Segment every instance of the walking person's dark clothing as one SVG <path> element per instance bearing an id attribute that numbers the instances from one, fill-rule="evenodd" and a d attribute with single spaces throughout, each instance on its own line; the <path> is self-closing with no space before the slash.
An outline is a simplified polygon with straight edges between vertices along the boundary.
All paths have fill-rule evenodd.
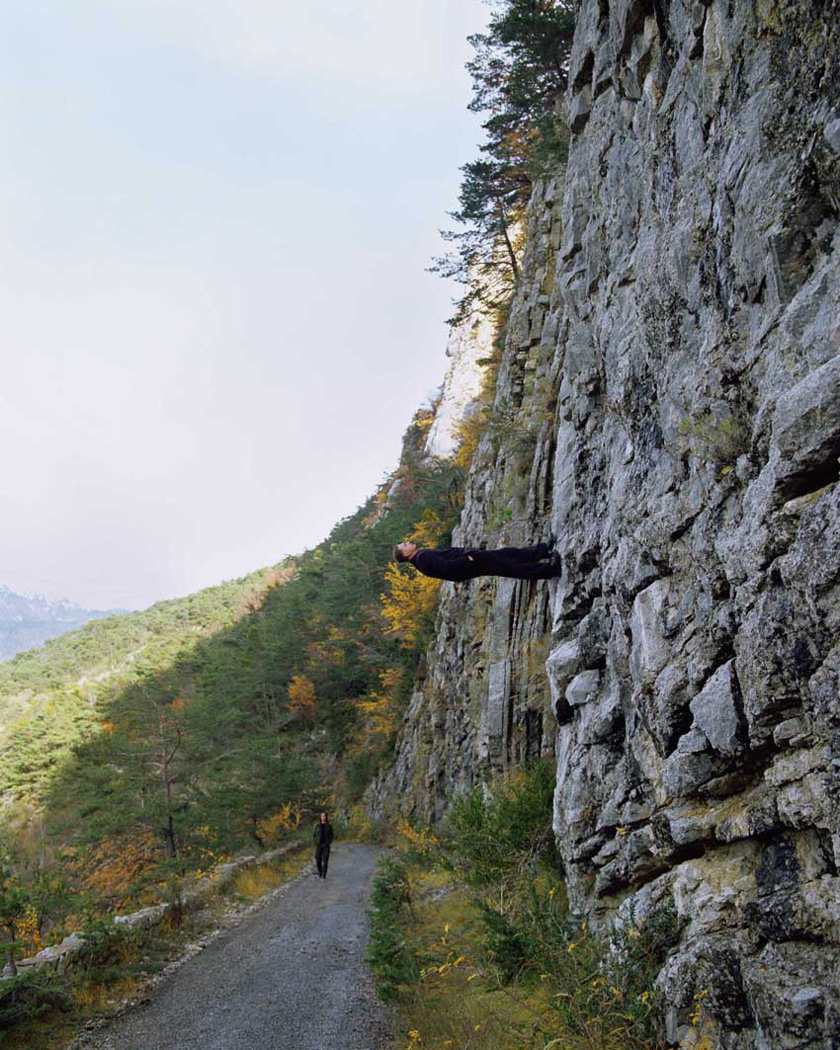
<path id="1" fill-rule="evenodd" d="M 322 819 L 314 828 L 315 857 L 318 876 L 326 879 L 329 860 L 330 850 L 334 835 L 333 828 L 329 821 Z"/>
<path id="2" fill-rule="evenodd" d="M 439 579 L 461 582 L 481 576 L 497 576 L 528 580 L 553 578 L 560 575 L 560 565 L 559 556 L 553 553 L 547 544 L 540 543 L 534 546 L 522 548 L 502 548 L 493 550 L 454 547 L 420 549 L 407 560 L 425 575 Z"/>

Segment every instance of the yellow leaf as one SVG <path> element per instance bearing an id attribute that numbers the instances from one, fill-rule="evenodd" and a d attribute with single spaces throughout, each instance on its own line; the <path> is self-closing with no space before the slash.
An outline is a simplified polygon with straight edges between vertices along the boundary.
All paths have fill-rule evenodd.
<path id="1" fill-rule="evenodd" d="M 294 675 L 288 688 L 289 710 L 295 715 L 307 721 L 312 720 L 317 712 L 317 700 L 314 685 L 310 679 L 303 675 Z"/>
<path id="2" fill-rule="evenodd" d="M 381 597 L 383 615 L 388 624 L 387 632 L 398 637 L 403 648 L 412 648 L 426 625 L 437 603 L 441 581 L 421 575 L 415 571 L 403 572 L 397 563 L 393 563 L 386 569 L 385 580 L 388 590 Z"/>

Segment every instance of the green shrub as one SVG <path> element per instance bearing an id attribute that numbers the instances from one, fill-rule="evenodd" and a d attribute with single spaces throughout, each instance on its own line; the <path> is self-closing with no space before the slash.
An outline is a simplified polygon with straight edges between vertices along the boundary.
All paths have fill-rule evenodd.
<path id="1" fill-rule="evenodd" d="M 410 889 L 405 862 L 392 856 L 379 861 L 379 871 L 373 882 L 369 915 L 371 926 L 367 957 L 375 975 L 379 996 L 386 1001 L 393 1000 L 401 987 L 416 981 L 419 976 L 419 968 L 413 953 L 406 940 L 406 918 L 411 906 Z"/>
<path id="2" fill-rule="evenodd" d="M 509 982 L 524 976 L 529 970 L 536 973 L 556 972 L 558 951 L 568 953 L 568 945 L 573 942 L 574 924 L 568 914 L 565 895 L 559 883 L 550 885 L 544 880 L 532 880 L 509 905 L 507 913 L 483 901 L 477 902 L 485 932 L 484 945 L 489 960 L 495 967 L 504 981 Z"/>
<path id="3" fill-rule="evenodd" d="M 655 981 L 669 949 L 678 941 L 679 925 L 670 899 L 640 924 L 631 912 L 620 921 L 596 930 L 570 911 L 552 829 L 554 770 L 549 763 L 535 763 L 483 789 L 466 793 L 453 802 L 444 829 L 413 828 L 403 823 L 398 829 L 411 845 L 400 861 L 388 861 L 374 889 L 378 915 L 374 917 L 371 956 L 384 999 L 397 999 L 408 1028 L 418 1034 L 411 1043 L 437 1050 L 457 1044 L 483 1050 L 504 1046 L 586 1050 L 655 1050 L 662 1046 Z M 418 887 L 415 909 L 411 905 L 407 872 Z M 499 1013 L 500 1003 L 511 1005 L 511 1012 Z M 500 1043 L 500 1029 L 510 1040 Z"/>
<path id="4" fill-rule="evenodd" d="M 459 879 L 473 886 L 492 885 L 517 877 L 541 862 L 551 870 L 559 869 L 552 827 L 555 771 L 549 762 L 534 762 L 504 782 L 488 797 L 478 788 L 454 800 L 444 831 L 444 841 Z"/>
<path id="5" fill-rule="evenodd" d="M 47 1012 L 70 1010 L 72 1002 L 63 985 L 46 972 L 29 970 L 9 979 L 0 982 L 0 1030 L 8 1029 L 22 1022 L 31 1021 Z"/>
<path id="6" fill-rule="evenodd" d="M 735 416 L 716 417 L 712 412 L 684 418 L 679 429 L 684 445 L 691 454 L 722 467 L 730 466 L 742 455 L 749 451 L 749 433 L 744 424 Z"/>
<path id="7" fill-rule="evenodd" d="M 602 1045 L 600 1041 L 621 1034 L 623 1050 L 655 1046 L 658 1030 L 654 981 L 669 948 L 676 941 L 678 930 L 676 913 L 670 901 L 640 926 L 632 919 L 595 935 L 569 913 L 562 892 L 534 880 L 505 913 L 483 901 L 477 902 L 485 931 L 484 946 L 488 959 L 503 982 L 549 980 L 559 990 L 550 1000 L 559 1030 L 584 1040 L 584 1045 Z"/>

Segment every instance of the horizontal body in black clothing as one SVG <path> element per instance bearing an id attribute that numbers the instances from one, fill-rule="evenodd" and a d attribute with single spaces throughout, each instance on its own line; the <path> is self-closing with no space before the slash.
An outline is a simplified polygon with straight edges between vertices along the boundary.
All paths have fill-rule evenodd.
<path id="1" fill-rule="evenodd" d="M 456 547 L 420 549 L 408 560 L 424 575 L 444 580 L 460 582 L 483 576 L 497 576 L 520 579 L 538 579 L 553 578 L 559 576 L 559 563 L 546 544 L 541 543 L 531 547 L 489 550 Z"/>

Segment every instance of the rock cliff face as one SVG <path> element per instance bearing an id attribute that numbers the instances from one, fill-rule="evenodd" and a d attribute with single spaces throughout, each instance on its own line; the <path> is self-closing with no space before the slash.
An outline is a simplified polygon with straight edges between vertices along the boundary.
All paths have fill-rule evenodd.
<path id="1" fill-rule="evenodd" d="M 483 369 L 479 362 L 489 357 L 493 351 L 494 326 L 490 318 L 484 315 L 477 315 L 452 328 L 447 344 L 446 356 L 450 359 L 443 385 L 440 401 L 436 408 L 434 420 L 429 430 L 425 448 L 427 455 L 440 458 L 451 458 L 457 451 L 459 440 L 459 429 L 464 419 L 472 410 L 480 389 Z"/>
<path id="2" fill-rule="evenodd" d="M 749 1050 L 840 1047 L 840 777 L 840 89 L 837 5 L 816 0 L 582 0 L 571 65 L 568 117 L 573 134 L 566 173 L 537 188 L 531 205 L 522 283 L 512 311 L 494 416 L 473 470 L 457 542 L 516 542 L 556 532 L 565 572 L 559 584 L 482 581 L 444 588 L 436 642 L 402 730 L 394 766 L 369 794 L 374 812 L 395 804 L 422 820 L 441 817 L 449 794 L 531 756 L 555 754 L 558 773 L 554 821 L 574 907 L 599 924 L 616 917 L 644 922 L 663 909 L 675 909 L 679 934 L 660 977 L 669 1045 Z"/>

